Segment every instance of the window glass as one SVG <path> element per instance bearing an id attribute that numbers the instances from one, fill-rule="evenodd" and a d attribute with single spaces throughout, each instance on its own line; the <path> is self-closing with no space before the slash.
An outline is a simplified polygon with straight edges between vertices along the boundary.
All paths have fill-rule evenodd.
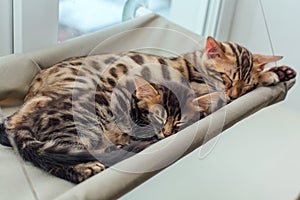
<path id="1" fill-rule="evenodd" d="M 140 0 L 83 0 L 59 0 L 59 22 L 58 41 L 61 42 L 71 38 L 75 37 L 111 26 L 120 23 L 124 20 L 134 17 L 143 15 L 153 11 L 162 15 L 167 16 L 169 11 L 170 5 L 170 0 L 152 0 L 150 1 Z M 131 14 L 132 14 L 132 17 L 127 17 Z M 133 14 L 128 12 L 134 12 Z"/>

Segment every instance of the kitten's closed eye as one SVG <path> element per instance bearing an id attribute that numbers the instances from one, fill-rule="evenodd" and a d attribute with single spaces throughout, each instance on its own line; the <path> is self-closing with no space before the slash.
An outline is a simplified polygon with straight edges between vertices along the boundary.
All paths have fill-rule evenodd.
<path id="1" fill-rule="evenodd" d="M 244 85 L 242 89 L 242 94 L 244 94 L 253 90 L 256 86 L 257 85 L 251 84 L 247 84 L 249 85 Z"/>
<path id="2" fill-rule="evenodd" d="M 174 122 L 174 126 L 180 129 L 182 129 L 190 125 L 195 121 L 193 118 L 189 118 L 186 116 L 182 116 L 181 118 L 177 118 L 179 119 Z M 197 119 L 199 118 L 194 118 Z"/>
<path id="3" fill-rule="evenodd" d="M 153 105 L 150 109 L 150 112 L 148 113 L 150 113 L 152 118 L 158 122 L 160 124 L 165 124 L 166 122 L 167 117 L 167 113 L 163 106 L 159 104 L 157 104 Z"/>
<path id="4" fill-rule="evenodd" d="M 175 123 L 174 121 L 174 126 L 179 127 L 180 127 L 186 124 L 186 122 L 184 121 L 176 121 Z"/>

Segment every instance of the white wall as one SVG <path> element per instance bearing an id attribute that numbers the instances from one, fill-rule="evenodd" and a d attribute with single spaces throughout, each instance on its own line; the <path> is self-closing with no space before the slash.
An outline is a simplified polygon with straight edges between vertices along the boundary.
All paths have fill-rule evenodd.
<path id="1" fill-rule="evenodd" d="M 262 0 L 262 2 L 265 12 L 274 48 L 276 54 L 284 56 L 284 59 L 278 63 L 281 64 L 288 64 L 298 71 L 300 77 L 300 62 L 299 58 L 300 46 L 300 11 L 299 13 L 300 4 L 300 0 Z M 266 54 L 272 54 L 271 47 L 269 41 L 266 27 L 264 22 L 261 8 L 258 0 L 239 0 L 238 2 L 230 36 L 230 40 L 236 42 L 240 43 L 249 48 L 252 52 Z M 290 92 L 286 101 L 280 105 L 288 109 L 295 111 L 299 113 L 300 109 L 300 89 L 299 84 L 297 84 Z"/>

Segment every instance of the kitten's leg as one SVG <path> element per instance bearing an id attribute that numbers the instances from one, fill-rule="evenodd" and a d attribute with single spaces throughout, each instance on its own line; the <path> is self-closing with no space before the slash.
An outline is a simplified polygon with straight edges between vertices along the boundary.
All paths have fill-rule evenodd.
<path id="1" fill-rule="evenodd" d="M 279 84 L 277 83 L 282 82 L 290 80 L 296 77 L 296 72 L 291 68 L 287 66 L 280 66 L 276 67 L 273 67 L 264 72 L 261 73 L 259 77 L 259 83 L 264 86 L 269 86 Z"/>
<path id="2" fill-rule="evenodd" d="M 226 102 L 224 93 L 220 92 L 211 92 L 213 93 L 208 93 L 210 94 L 203 95 L 194 99 L 193 102 L 196 103 L 196 107 L 197 106 L 199 111 L 204 117 L 219 109 L 225 105 L 226 105 L 227 102 Z"/>
<path id="3" fill-rule="evenodd" d="M 96 174 L 97 174 L 105 169 L 105 166 L 101 163 L 98 161 L 94 161 L 92 162 L 91 162 L 79 164 L 72 166 L 61 167 L 49 169 L 48 171 L 52 174 L 59 177 L 70 181 L 74 183 L 79 183 L 87 179 Z"/>
<path id="4" fill-rule="evenodd" d="M 156 141 L 133 141 L 129 144 L 124 146 L 121 145 L 116 147 L 108 147 L 104 153 L 94 154 L 96 157 L 100 158 L 100 162 L 98 161 L 93 161 L 69 166 L 67 165 L 64 167 L 55 167 L 49 168 L 49 165 L 45 165 L 44 168 L 52 174 L 75 183 L 79 183 L 94 175 L 115 164 L 130 157 L 143 150 Z M 89 155 L 85 154 L 85 158 Z M 97 159 L 93 156 L 92 154 L 92 158 Z M 85 159 L 82 157 L 78 157 L 79 158 Z M 68 159 L 66 156 L 66 160 Z"/>

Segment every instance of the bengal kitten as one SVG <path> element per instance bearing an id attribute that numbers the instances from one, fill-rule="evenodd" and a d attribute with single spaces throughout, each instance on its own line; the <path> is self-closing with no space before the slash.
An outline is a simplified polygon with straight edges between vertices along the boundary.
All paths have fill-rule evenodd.
<path id="1" fill-rule="evenodd" d="M 33 80 L 23 105 L 16 113 L 6 119 L 1 126 L 0 140 L 1 144 L 8 145 L 16 144 L 19 153 L 25 160 L 29 161 L 55 175 L 73 182 L 78 183 L 143 149 L 155 142 L 178 132 L 180 128 L 184 128 L 202 117 L 206 116 L 235 99 L 261 85 L 275 85 L 280 82 L 290 80 L 296 76 L 295 71 L 285 66 L 275 67 L 264 71 L 264 65 L 282 58 L 278 56 L 268 56 L 253 54 L 245 48 L 233 43 L 221 43 L 208 36 L 205 50 L 170 58 L 136 52 L 132 52 L 120 54 L 105 54 L 68 59 L 40 72 Z"/>
<path id="2" fill-rule="evenodd" d="M 111 96 L 105 95 L 105 91 L 99 87 L 96 95 L 88 88 L 73 88 L 72 97 L 60 95 L 56 99 L 43 96 L 35 98 L 34 103 L 29 99 L 18 112 L 7 119 L 5 126 L 6 133 L 13 133 L 13 139 L 22 157 L 52 174 L 73 182 L 78 183 L 114 164 L 127 158 L 142 150 L 161 139 L 175 133 L 200 119 L 199 112 L 199 105 L 192 89 L 182 83 L 167 81 L 160 83 L 151 83 L 138 76 L 126 81 L 128 87 L 116 86 Z M 10 120 L 19 123 L 11 127 Z M 9 138 L 6 138 L 4 144 L 9 145 Z"/>

